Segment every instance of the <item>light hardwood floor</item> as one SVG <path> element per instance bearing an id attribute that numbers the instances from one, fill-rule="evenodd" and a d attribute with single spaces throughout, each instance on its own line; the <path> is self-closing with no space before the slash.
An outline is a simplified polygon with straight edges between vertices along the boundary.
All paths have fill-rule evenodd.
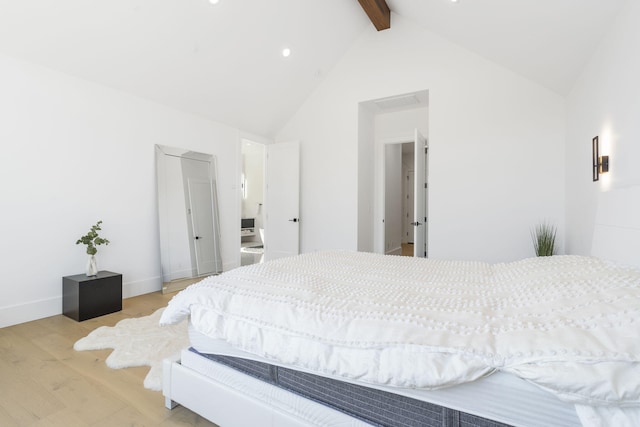
<path id="1" fill-rule="evenodd" d="M 407 256 L 411 257 L 413 256 L 414 248 L 412 243 L 403 243 L 401 244 L 402 250 L 401 256 Z"/>
<path id="2" fill-rule="evenodd" d="M 123 311 L 82 322 L 78 322 L 61 315 L 0 329 L 0 426 L 109 426 L 215 426 L 182 406 L 170 411 L 164 408 L 164 399 L 161 393 L 143 389 L 143 380 L 148 371 L 149 367 L 129 368 L 116 370 L 106 367 L 105 360 L 112 350 L 75 352 L 73 343 L 101 325 L 112 326 L 121 319 L 148 315 L 167 304 L 173 294 L 163 295 L 159 292 L 123 300 Z"/>

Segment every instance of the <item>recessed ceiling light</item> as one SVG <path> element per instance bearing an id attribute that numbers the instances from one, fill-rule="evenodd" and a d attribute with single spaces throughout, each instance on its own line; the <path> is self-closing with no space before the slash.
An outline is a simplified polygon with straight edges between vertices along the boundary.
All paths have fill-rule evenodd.
<path id="1" fill-rule="evenodd" d="M 218 0 L 209 0 L 210 3 L 215 5 L 216 4 L 220 1 Z"/>
<path id="2" fill-rule="evenodd" d="M 291 54 L 291 50 L 288 48 L 284 48 L 282 51 L 282 56 L 285 57 L 289 57 Z"/>

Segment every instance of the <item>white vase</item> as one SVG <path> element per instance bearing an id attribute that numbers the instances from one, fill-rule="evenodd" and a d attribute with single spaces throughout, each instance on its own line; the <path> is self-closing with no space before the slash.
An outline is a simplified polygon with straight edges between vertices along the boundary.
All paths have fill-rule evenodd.
<path id="1" fill-rule="evenodd" d="M 86 276 L 96 276 L 98 272 L 97 265 L 97 263 L 95 255 L 89 255 L 87 262 L 86 269 Z"/>

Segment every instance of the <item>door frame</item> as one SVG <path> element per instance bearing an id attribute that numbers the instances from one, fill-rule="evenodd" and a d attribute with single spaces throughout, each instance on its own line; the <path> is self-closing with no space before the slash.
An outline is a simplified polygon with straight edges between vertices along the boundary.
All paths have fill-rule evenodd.
<path id="1" fill-rule="evenodd" d="M 385 225 L 384 221 L 385 217 L 386 191 L 385 187 L 386 177 L 386 144 L 393 144 L 414 143 L 414 128 L 411 131 L 397 136 L 382 139 L 375 144 L 375 172 L 374 215 L 374 230 L 373 249 L 374 253 L 385 254 Z M 425 159 L 426 165 L 427 182 L 428 182 L 429 158 L 427 155 Z M 429 197 L 429 192 L 427 190 L 425 195 L 428 217 Z M 427 230 L 426 235 L 427 249 L 429 248 L 429 232 Z M 425 137 L 428 145 L 428 137 Z M 428 230 L 428 224 L 426 229 Z"/>
<path id="2" fill-rule="evenodd" d="M 428 200 L 428 139 L 416 128 L 414 132 L 414 222 L 414 257 L 419 257 L 426 258 L 428 254 L 428 246 L 427 242 L 428 232 L 428 216 L 427 212 Z M 422 188 L 422 195 L 420 191 Z"/>
<path id="3" fill-rule="evenodd" d="M 413 142 L 413 137 L 409 133 L 393 137 L 385 138 L 375 144 L 375 161 L 377 174 L 375 174 L 377 178 L 375 183 L 374 214 L 374 253 L 386 254 L 385 239 L 385 224 L 386 190 L 385 186 L 386 180 L 386 146 L 389 144 L 400 144 Z"/>

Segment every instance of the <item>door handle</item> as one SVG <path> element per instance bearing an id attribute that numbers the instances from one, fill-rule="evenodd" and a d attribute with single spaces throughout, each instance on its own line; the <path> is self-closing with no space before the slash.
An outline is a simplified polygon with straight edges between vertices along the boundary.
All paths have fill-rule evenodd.
<path id="1" fill-rule="evenodd" d="M 300 221 L 299 218 L 291 218 L 293 219 L 289 219 L 288 221 L 292 222 L 296 223 L 294 222 L 298 222 Z"/>
<path id="2" fill-rule="evenodd" d="M 410 223 L 410 225 L 417 226 L 419 226 L 423 224 L 417 221 L 415 222 Z"/>
<path id="3" fill-rule="evenodd" d="M 198 240 L 202 237 L 198 236 L 195 236 L 194 239 L 196 240 Z"/>

